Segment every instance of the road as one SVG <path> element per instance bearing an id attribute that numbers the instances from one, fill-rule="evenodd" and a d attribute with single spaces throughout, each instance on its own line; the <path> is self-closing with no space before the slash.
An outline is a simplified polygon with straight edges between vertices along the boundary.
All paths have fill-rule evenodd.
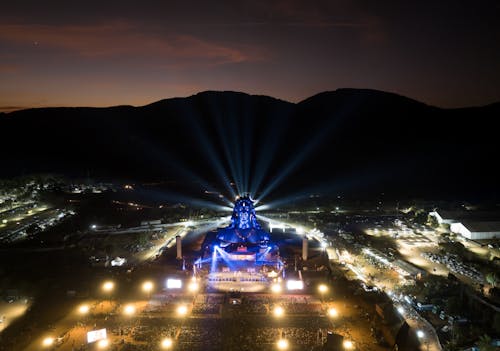
<path id="1" fill-rule="evenodd" d="M 23 298 L 13 302 L 9 303 L 5 301 L 0 301 L 0 333 L 11 324 L 18 318 L 22 316 L 30 306 L 31 302 L 28 300 Z"/>
<path id="2" fill-rule="evenodd" d="M 393 295 L 393 301 L 396 306 L 398 305 L 404 308 L 404 312 L 402 314 L 411 329 L 415 331 L 422 331 L 425 335 L 420 339 L 421 343 L 421 350 L 432 351 L 441 351 L 442 349 L 439 339 L 435 330 L 429 322 L 419 315 L 419 313 L 409 304 L 403 299 L 399 299 Z"/>

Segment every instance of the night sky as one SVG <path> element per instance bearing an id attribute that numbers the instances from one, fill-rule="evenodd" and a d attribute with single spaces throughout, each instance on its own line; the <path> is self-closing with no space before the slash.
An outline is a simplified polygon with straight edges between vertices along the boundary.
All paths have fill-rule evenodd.
<path id="1" fill-rule="evenodd" d="M 500 100 L 500 1 L 459 1 L 455 0 L 403 1 L 160 1 L 156 3 L 144 1 L 57 1 L 21 0 L 2 3 L 0 11 L 0 111 L 43 106 L 105 106 L 122 104 L 143 105 L 160 99 L 193 94 L 205 90 L 232 90 L 274 96 L 288 101 L 297 102 L 322 91 L 346 87 L 378 89 L 397 93 L 434 105 L 445 107 L 457 107 L 489 104 Z"/>

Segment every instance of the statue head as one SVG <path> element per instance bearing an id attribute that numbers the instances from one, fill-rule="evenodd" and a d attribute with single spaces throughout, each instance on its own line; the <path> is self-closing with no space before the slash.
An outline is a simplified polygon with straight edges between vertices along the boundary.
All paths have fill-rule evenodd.
<path id="1" fill-rule="evenodd" d="M 248 197 L 240 197 L 236 202 L 234 206 L 233 213 L 231 219 L 231 227 L 239 229 L 248 229 L 253 228 L 260 229 L 260 226 L 257 221 L 255 211 L 252 200 Z"/>

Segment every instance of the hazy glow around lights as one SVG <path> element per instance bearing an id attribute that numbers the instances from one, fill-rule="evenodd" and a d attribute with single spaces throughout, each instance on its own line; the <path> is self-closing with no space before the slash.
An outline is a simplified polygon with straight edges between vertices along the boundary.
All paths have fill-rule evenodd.
<path id="1" fill-rule="evenodd" d="M 274 310 L 273 312 L 276 317 L 282 317 L 284 315 L 284 311 L 283 307 L 279 306 L 277 306 Z"/>
<path id="2" fill-rule="evenodd" d="M 181 316 L 183 316 L 187 314 L 188 310 L 187 306 L 183 305 L 182 305 L 177 308 L 177 314 Z"/>
<path id="3" fill-rule="evenodd" d="M 50 337 L 48 337 L 44 339 L 42 343 L 44 347 L 45 346 L 51 346 L 54 342 L 54 338 Z"/>
<path id="4" fill-rule="evenodd" d="M 81 314 L 85 314 L 89 312 L 89 306 L 87 305 L 82 305 L 79 307 L 79 311 Z"/>
<path id="5" fill-rule="evenodd" d="M 135 307 L 132 305 L 126 305 L 124 309 L 124 313 L 127 315 L 131 315 L 135 313 Z"/>
<path id="6" fill-rule="evenodd" d="M 99 341 L 98 342 L 97 344 L 99 348 L 106 348 L 109 344 L 109 343 L 108 339 L 104 339 Z"/>
<path id="7" fill-rule="evenodd" d="M 332 317 L 336 317 L 338 315 L 338 311 L 334 308 L 330 308 L 328 311 L 329 316 Z"/>
<path id="8" fill-rule="evenodd" d="M 161 344 L 162 348 L 167 349 L 171 348 L 173 344 L 173 340 L 170 338 L 166 338 L 164 339 L 163 339 Z"/>
<path id="9" fill-rule="evenodd" d="M 108 281 L 103 284 L 102 288 L 104 291 L 109 292 L 113 290 L 114 288 L 114 283 L 110 281 Z"/>
<path id="10" fill-rule="evenodd" d="M 288 345 L 288 341 L 285 339 L 280 339 L 277 343 L 277 345 L 278 349 L 283 350 L 287 349 L 289 344 Z"/>
<path id="11" fill-rule="evenodd" d="M 354 345 L 352 341 L 348 340 L 345 340 L 343 343 L 344 348 L 347 349 L 353 349 Z"/>
<path id="12" fill-rule="evenodd" d="M 154 286 L 152 282 L 148 281 L 146 282 L 144 282 L 142 286 L 143 291 L 147 292 L 151 292 Z"/>

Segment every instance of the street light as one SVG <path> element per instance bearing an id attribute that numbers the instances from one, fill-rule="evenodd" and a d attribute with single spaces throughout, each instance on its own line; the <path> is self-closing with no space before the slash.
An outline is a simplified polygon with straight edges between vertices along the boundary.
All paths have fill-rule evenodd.
<path id="1" fill-rule="evenodd" d="M 154 287 L 154 285 L 151 281 L 147 281 L 142 284 L 142 290 L 147 293 L 150 294 Z"/>
<path id="2" fill-rule="evenodd" d="M 78 309 L 79 313 L 82 314 L 86 314 L 88 313 L 90 309 L 88 305 L 84 304 L 85 305 L 81 305 Z"/>
<path id="3" fill-rule="evenodd" d="M 288 340 L 284 339 L 279 339 L 281 340 L 278 340 L 277 344 L 277 348 L 280 350 L 284 350 L 288 349 L 288 345 L 289 346 Z"/>
<path id="4" fill-rule="evenodd" d="M 320 284 L 318 287 L 318 289 L 321 295 L 321 299 L 323 303 L 323 298 L 325 293 L 328 291 L 328 287 L 324 284 Z"/>
<path id="5" fill-rule="evenodd" d="M 180 305 L 179 307 L 178 305 L 177 311 L 176 309 L 178 315 L 181 316 L 185 316 L 187 314 L 188 310 L 187 306 L 185 305 Z"/>
<path id="6" fill-rule="evenodd" d="M 47 337 L 43 339 L 42 344 L 44 347 L 48 347 L 53 345 L 54 341 L 54 338 L 52 337 Z"/>
<path id="7" fill-rule="evenodd" d="M 424 339 L 425 337 L 425 333 L 421 330 L 417 330 L 416 334 L 419 339 Z M 428 351 L 429 349 L 429 340 L 427 339 L 425 339 L 426 349 Z"/>
<path id="8" fill-rule="evenodd" d="M 283 307 L 279 306 L 278 306 L 276 307 L 275 307 L 273 312 L 276 317 L 278 317 L 278 318 L 283 316 L 284 315 L 284 311 Z"/>
<path id="9" fill-rule="evenodd" d="M 281 285 L 278 283 L 273 283 L 271 287 L 271 291 L 274 293 L 280 293 L 282 290 Z"/>
<path id="10" fill-rule="evenodd" d="M 338 315 L 338 311 L 335 308 L 331 307 L 333 308 L 329 308 L 328 313 L 329 316 L 331 317 L 335 317 Z"/>
<path id="11" fill-rule="evenodd" d="M 108 339 L 101 339 L 103 340 L 99 340 L 97 344 L 98 348 L 103 349 L 109 346 L 109 342 Z"/>
<path id="12" fill-rule="evenodd" d="M 343 346 L 344 348 L 349 350 L 354 348 L 354 346 L 353 342 L 349 340 L 345 340 L 343 343 Z"/>
<path id="13" fill-rule="evenodd" d="M 199 284 L 195 281 L 191 281 L 188 285 L 188 289 L 189 291 L 194 293 L 194 292 L 198 291 L 199 287 Z"/>
<path id="14" fill-rule="evenodd" d="M 161 347 L 164 349 L 168 349 L 172 348 L 173 344 L 173 340 L 170 338 L 164 338 L 161 343 Z"/>
<path id="15" fill-rule="evenodd" d="M 110 281 L 105 281 L 102 286 L 102 290 L 109 293 L 110 292 L 114 289 L 114 282 Z"/>
<path id="16" fill-rule="evenodd" d="M 129 304 L 124 307 L 124 314 L 129 315 L 129 316 L 134 314 L 136 309 L 134 308 L 136 307 L 131 304 Z"/>

